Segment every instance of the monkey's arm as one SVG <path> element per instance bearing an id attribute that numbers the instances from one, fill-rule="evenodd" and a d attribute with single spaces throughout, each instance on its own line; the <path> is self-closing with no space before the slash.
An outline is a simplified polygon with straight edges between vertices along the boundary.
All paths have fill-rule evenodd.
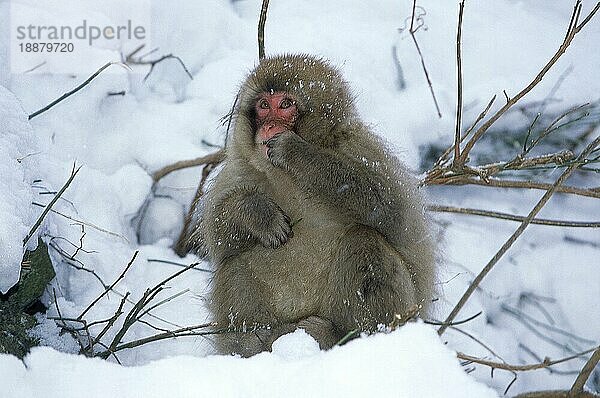
<path id="1" fill-rule="evenodd" d="M 293 132 L 285 132 L 274 137 L 267 143 L 269 158 L 275 166 L 288 171 L 300 187 L 311 195 L 343 212 L 346 216 L 352 218 L 358 223 L 375 229 L 392 241 L 398 239 L 399 228 L 407 227 L 399 217 L 406 213 L 405 207 L 412 206 L 410 198 L 411 186 L 405 192 L 397 188 L 398 183 L 390 173 L 385 172 L 385 159 L 366 159 L 362 162 L 338 151 L 320 148 L 307 142 Z M 380 166 L 373 166 L 378 162 Z"/>
<path id="2" fill-rule="evenodd" d="M 220 260 L 239 254 L 258 242 L 267 247 L 275 248 L 285 243 L 292 235 L 289 218 L 282 210 L 268 195 L 265 189 L 254 175 L 257 171 L 238 163 L 227 165 L 219 175 L 207 199 L 204 211 L 203 220 L 207 244 L 214 251 L 213 255 Z"/>

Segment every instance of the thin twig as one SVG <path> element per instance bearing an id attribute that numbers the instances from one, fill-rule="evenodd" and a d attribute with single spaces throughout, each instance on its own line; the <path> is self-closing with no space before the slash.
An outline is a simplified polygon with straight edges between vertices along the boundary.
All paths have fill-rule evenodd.
<path id="1" fill-rule="evenodd" d="M 433 99 L 437 114 L 440 119 L 442 116 L 440 109 L 433 87 L 432 82 L 429 75 L 423 55 L 417 40 L 415 34 L 417 30 L 414 26 L 416 10 L 417 6 L 417 0 L 413 0 L 412 14 L 411 19 L 411 24 L 409 29 L 409 33 L 411 37 L 416 49 L 419 56 L 422 68 L 426 78 L 428 84 L 429 90 Z"/>
<path id="2" fill-rule="evenodd" d="M 91 274 L 95 279 L 99 282 L 103 289 L 106 289 L 110 286 L 92 269 L 87 268 L 84 263 L 79 260 L 74 258 L 72 260 L 69 253 L 68 253 L 54 242 L 50 241 L 49 246 L 55 250 L 62 257 L 64 262 L 68 265 L 78 270 L 84 271 Z M 147 315 L 157 320 L 170 325 L 174 327 L 181 327 L 181 325 L 167 320 L 163 318 L 153 314 L 149 314 Z M 112 290 L 116 295 L 123 297 L 126 295 L 116 290 L 118 289 L 113 288 Z M 127 298 L 127 302 L 131 304 L 136 304 L 131 299 Z"/>
<path id="3" fill-rule="evenodd" d="M 139 252 L 140 251 L 135 251 L 132 257 L 123 271 L 112 284 L 105 289 L 98 297 L 89 304 L 86 308 L 78 317 L 78 319 L 83 319 L 83 316 L 103 297 L 116 286 L 117 283 L 124 278 L 125 275 L 135 260 Z"/>
<path id="4" fill-rule="evenodd" d="M 236 107 L 239 99 L 240 93 L 241 92 L 238 92 L 235 98 L 230 111 L 228 115 L 226 115 L 227 119 L 227 124 L 225 138 L 225 145 L 227 145 L 230 129 L 235 112 Z"/>
<path id="5" fill-rule="evenodd" d="M 520 155 L 522 157 L 526 156 L 534 147 L 546 137 L 553 132 L 565 126 L 567 124 L 556 125 L 560 121 L 570 114 L 589 106 L 589 103 L 584 103 L 586 104 L 579 105 L 566 111 L 553 120 L 544 131 L 542 131 L 536 139 L 532 141 L 528 147 L 528 141 L 533 125 L 536 121 L 540 114 L 537 115 L 529 129 L 525 140 L 523 145 L 523 149 Z M 581 118 L 575 119 L 577 120 L 582 119 Z"/>
<path id="6" fill-rule="evenodd" d="M 591 352 L 597 349 L 597 346 L 588 350 L 566 357 L 556 360 L 551 360 L 548 358 L 541 362 L 533 364 L 523 365 L 510 364 L 501 362 L 496 362 L 483 359 L 460 352 L 457 352 L 457 357 L 460 359 L 472 362 L 491 367 L 492 368 L 510 371 L 530 371 L 547 368 L 551 366 L 569 361 L 578 358 Z"/>
<path id="7" fill-rule="evenodd" d="M 518 309 L 504 303 L 501 306 L 502 311 L 506 312 L 518 320 L 528 322 L 529 324 L 537 326 L 543 328 L 548 332 L 552 332 L 566 337 L 575 340 L 579 341 L 586 344 L 593 344 L 596 342 L 593 340 L 587 339 L 579 336 L 567 331 L 550 324 L 540 321 L 533 317 Z"/>
<path id="8" fill-rule="evenodd" d="M 38 64 L 27 70 L 22 73 L 24 74 L 30 73 L 32 72 L 43 66 L 48 62 L 46 61 L 41 62 L 43 63 Z"/>
<path id="9" fill-rule="evenodd" d="M 445 320 L 446 324 L 452 322 L 456 316 L 485 277 L 509 249 L 525 230 L 534 218 L 538 214 L 555 192 L 557 187 L 561 185 L 573 172 L 580 163 L 575 162 L 569 166 L 546 192 L 530 212 L 517 229 L 508 239 L 481 271 L 469 286 L 459 301 Z M 579 162 L 586 158 L 600 143 L 600 135 L 595 140 L 586 147 L 581 153 L 578 158 Z M 439 335 L 443 334 L 447 327 L 446 325 L 442 325 L 438 330 Z"/>
<path id="10" fill-rule="evenodd" d="M 49 104 L 38 110 L 29 115 L 28 118 L 30 120 L 35 117 L 45 112 L 64 100 L 70 96 L 74 94 L 86 86 L 95 78 L 107 68 L 114 64 L 118 64 L 123 65 L 119 62 L 108 62 L 100 68 L 81 84 L 76 87 L 72 90 L 64 94 Z"/>
<path id="11" fill-rule="evenodd" d="M 156 182 L 172 172 L 175 171 L 187 168 L 199 166 L 207 164 L 217 164 L 223 161 L 225 157 L 225 150 L 219 150 L 219 151 L 194 159 L 181 161 L 171 164 L 160 169 L 151 174 L 154 182 Z"/>
<path id="12" fill-rule="evenodd" d="M 438 212 L 444 212 L 480 216 L 520 222 L 524 221 L 526 217 L 500 212 L 477 209 L 438 205 L 428 205 L 426 208 L 427 211 Z M 586 228 L 600 228 L 600 222 L 587 222 L 567 221 L 536 218 L 531 220 L 531 224 L 563 227 Z"/>
<path id="13" fill-rule="evenodd" d="M 196 331 L 195 330 L 218 326 L 214 323 L 207 323 L 205 324 L 191 326 L 171 331 L 161 333 L 125 343 L 115 345 L 114 347 L 109 347 L 109 349 L 96 355 L 102 358 L 105 358 L 114 353 L 126 349 L 133 348 L 152 342 L 163 340 L 169 338 L 200 336 L 219 334 L 225 332 L 222 330 Z"/>
<path id="14" fill-rule="evenodd" d="M 184 268 L 186 268 L 190 265 L 167 260 L 157 259 L 147 259 L 147 262 L 152 262 L 168 264 L 178 266 Z M 202 268 L 195 267 L 193 270 L 201 272 L 211 273 L 215 272 L 213 270 Z"/>
<path id="15" fill-rule="evenodd" d="M 500 360 L 505 363 L 505 360 L 493 350 L 486 344 L 482 341 L 471 334 L 455 326 L 449 326 L 450 329 L 460 333 L 466 336 L 474 341 L 494 356 L 498 358 Z"/>
<path id="16" fill-rule="evenodd" d="M 536 354 L 535 352 L 525 345 L 521 343 L 519 343 L 518 347 L 535 359 L 537 361 L 542 362 L 543 358 Z M 553 369 L 551 366 L 550 368 L 546 368 L 546 369 L 550 374 L 565 375 L 575 375 L 579 373 L 576 371 Z"/>
<path id="17" fill-rule="evenodd" d="M 155 330 L 162 332 L 169 332 L 169 330 L 164 328 L 162 328 L 152 324 L 149 322 L 142 319 L 140 319 L 136 320 L 140 323 L 148 326 Z"/>
<path id="18" fill-rule="evenodd" d="M 140 319 L 145 315 L 154 309 L 164 304 L 173 300 L 178 297 L 182 296 L 184 294 L 189 292 L 191 290 L 187 289 L 185 289 L 181 291 L 164 299 L 157 303 L 144 310 L 138 317 L 138 321 Z"/>
<path id="19" fill-rule="evenodd" d="M 53 205 L 55 204 L 70 185 L 77 174 L 80 170 L 82 166 L 76 168 L 74 163 L 70 176 L 63 186 L 44 209 L 29 232 L 26 236 L 23 241 L 23 247 L 25 247 L 28 242 L 45 218 L 50 211 Z"/>
<path id="20" fill-rule="evenodd" d="M 126 56 L 125 61 L 126 64 L 139 65 L 150 65 L 150 68 L 143 79 L 145 83 L 153 71 L 156 65 L 168 59 L 175 59 L 181 66 L 184 71 L 191 80 L 193 80 L 193 76 L 182 59 L 178 56 L 171 54 L 164 55 L 154 60 L 144 60 L 143 58 L 157 50 L 155 49 L 148 53 L 136 58 L 135 55 L 146 46 L 143 44 L 138 46 L 135 50 Z"/>
<path id="21" fill-rule="evenodd" d="M 190 269 L 198 265 L 198 263 L 192 263 L 186 268 L 171 275 L 151 288 L 147 289 L 139 300 L 134 305 L 125 318 L 121 327 L 115 335 L 107 350 L 104 352 L 96 355 L 106 359 L 111 353 L 118 351 L 117 347 L 121 344 L 122 339 L 124 336 L 134 323 L 136 323 L 140 316 L 140 314 L 153 299 L 163 290 L 165 285 L 173 279 L 179 276 Z"/>
<path id="22" fill-rule="evenodd" d="M 553 184 L 533 181 L 521 180 L 509 180 L 493 178 L 490 178 L 485 181 L 471 176 L 464 175 L 462 176 L 456 176 L 446 180 L 442 179 L 437 179 L 429 181 L 423 181 L 422 184 L 427 185 L 475 185 L 487 187 L 506 188 L 528 189 L 547 190 L 551 188 Z M 555 191 L 559 193 L 571 194 L 588 197 L 596 198 L 600 198 L 600 190 L 593 188 L 586 189 L 573 186 L 560 186 Z"/>
<path id="23" fill-rule="evenodd" d="M 522 153 L 510 161 L 488 164 L 476 167 L 477 173 L 483 175 L 487 178 L 504 171 L 535 169 L 541 166 L 557 167 L 558 166 L 565 165 L 574 158 L 574 154 L 569 150 L 565 150 L 558 152 L 539 156 L 529 157 L 523 157 Z M 587 160 L 584 164 L 588 164 Z"/>
<path id="24" fill-rule="evenodd" d="M 465 319 L 458 321 L 449 322 L 445 321 L 443 322 L 431 320 L 424 320 L 423 322 L 427 324 L 448 327 L 455 326 L 467 323 L 475 319 L 484 313 L 481 311 Z"/>
<path id="25" fill-rule="evenodd" d="M 484 110 L 480 113 L 476 119 L 469 128 L 467 128 L 460 139 L 461 144 L 465 140 L 474 129 L 477 125 L 487 114 L 495 101 L 497 96 L 495 94 L 490 100 Z M 434 168 L 441 165 L 447 158 L 454 149 L 455 145 L 454 144 L 445 150 L 435 163 Z"/>
<path id="26" fill-rule="evenodd" d="M 522 98 L 532 90 L 543 78 L 565 52 L 574 38 L 580 31 L 591 19 L 597 12 L 600 7 L 600 1 L 596 6 L 579 25 L 577 24 L 581 10 L 581 0 L 577 0 L 574 8 L 564 40 L 550 60 L 544 66 L 530 83 L 512 98 L 507 98 L 506 104 L 478 129 L 467 143 L 463 149 L 458 162 L 458 166 L 464 165 L 472 148 L 485 132 L 507 111 Z"/>
<path id="27" fill-rule="evenodd" d="M 258 45 L 259 59 L 261 60 L 265 58 L 265 49 L 264 32 L 267 15 L 269 0 L 263 0 L 262 3 L 259 21 L 258 26 Z"/>
<path id="28" fill-rule="evenodd" d="M 78 224 L 84 225 L 94 229 L 100 232 L 102 232 L 112 236 L 120 238 L 127 242 L 129 242 L 127 238 L 121 235 L 116 233 L 97 226 L 89 222 L 78 219 L 58 211 L 51 208 L 51 212 L 61 216 Z M 32 202 L 33 205 L 40 207 L 45 207 L 47 206 L 36 202 Z"/>
<path id="29" fill-rule="evenodd" d="M 157 64 L 164 61 L 168 59 L 173 59 L 177 60 L 188 76 L 193 81 L 193 76 L 181 58 L 172 54 L 167 54 L 155 60 L 151 61 L 140 61 L 139 64 L 150 64 L 150 68 L 146 75 L 144 76 L 143 81 L 145 82 L 149 77 Z"/>
<path id="30" fill-rule="evenodd" d="M 459 6 L 459 12 L 457 32 L 456 43 L 457 80 L 457 96 L 456 113 L 455 128 L 454 151 L 454 165 L 455 167 L 459 164 L 456 163 L 460 157 L 460 144 L 461 140 L 462 118 L 463 95 L 462 82 L 462 71 L 461 48 L 462 26 L 464 6 L 465 2 L 462 0 Z"/>
<path id="31" fill-rule="evenodd" d="M 113 327 L 116 321 L 123 313 L 123 309 L 124 305 L 128 298 L 130 294 L 128 291 L 122 298 L 118 307 L 113 316 L 108 320 L 106 324 L 97 336 L 93 339 L 93 344 L 96 344 L 101 341 L 102 337 Z"/>

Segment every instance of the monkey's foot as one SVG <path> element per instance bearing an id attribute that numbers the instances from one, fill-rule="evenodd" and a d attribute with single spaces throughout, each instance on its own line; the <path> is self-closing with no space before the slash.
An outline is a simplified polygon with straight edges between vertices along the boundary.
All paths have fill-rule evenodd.
<path id="1" fill-rule="evenodd" d="M 305 331 L 319 343 L 320 348 L 324 350 L 332 348 L 340 339 L 332 322 L 327 319 L 317 316 L 311 316 L 298 322 L 298 328 L 304 329 Z"/>

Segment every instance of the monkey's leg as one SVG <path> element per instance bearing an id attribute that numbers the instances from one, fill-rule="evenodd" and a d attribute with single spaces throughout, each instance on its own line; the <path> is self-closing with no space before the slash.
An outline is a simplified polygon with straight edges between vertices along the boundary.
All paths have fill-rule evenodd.
<path id="1" fill-rule="evenodd" d="M 330 272 L 323 304 L 323 312 L 326 318 L 331 320 L 335 328 L 345 334 L 354 330 L 370 332 L 376 331 L 379 325 L 389 325 L 397 314 L 404 314 L 413 305 L 417 303 L 417 294 L 413 276 L 408 265 L 378 232 L 368 227 L 358 225 L 350 228 L 340 239 Z"/>
<path id="2" fill-rule="evenodd" d="M 296 324 L 281 324 L 273 313 L 269 299 L 269 292 L 251 273 L 242 255 L 218 265 L 213 280 L 213 289 L 210 304 L 213 315 L 220 328 L 231 328 L 226 332 L 216 335 L 215 339 L 217 351 L 222 354 L 239 354 L 245 357 L 251 356 L 263 351 L 270 351 L 272 343 L 282 335 L 291 332 L 296 328 Z"/>
<path id="3" fill-rule="evenodd" d="M 249 357 L 264 351 L 271 351 L 273 342 L 283 335 L 292 332 L 296 329 L 296 324 L 286 324 L 274 327 L 259 326 L 252 328 L 248 328 L 244 331 L 228 331 L 216 336 L 217 351 L 222 354 L 238 354 L 244 357 Z"/>

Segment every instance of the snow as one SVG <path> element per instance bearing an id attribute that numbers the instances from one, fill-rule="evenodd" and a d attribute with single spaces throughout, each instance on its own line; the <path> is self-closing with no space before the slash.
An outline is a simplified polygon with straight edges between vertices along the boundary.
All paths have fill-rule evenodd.
<path id="1" fill-rule="evenodd" d="M 137 250 L 138 256 L 124 279 L 85 316 L 89 321 L 110 318 L 126 292 L 134 303 L 147 289 L 182 268 L 167 261 L 186 265 L 199 260 L 193 255 L 179 259 L 170 248 L 177 236 L 201 175 L 199 168 L 172 173 L 153 188 L 150 173 L 172 162 L 204 155 L 214 150 L 203 143 L 222 144 L 226 133 L 220 119 L 229 112 L 240 83 L 257 62 L 256 31 L 260 0 L 210 1 L 178 1 L 139 3 L 142 12 L 151 11 L 151 43 L 144 51 L 159 47 L 148 59 L 171 53 L 181 58 L 195 79 L 190 79 L 175 59 L 158 64 L 145 82 L 148 65 L 133 65 L 133 72 L 115 64 L 78 93 L 28 122 L 26 117 L 82 82 L 98 67 L 132 50 L 131 43 L 94 47 L 89 56 L 71 58 L 70 73 L 52 73 L 57 64 L 46 64 L 32 73 L 9 73 L 8 48 L 8 2 L 0 3 L 0 89 L 0 291 L 6 291 L 18 278 L 23 239 L 42 210 L 30 202 L 47 203 L 67 179 L 74 163 L 83 167 L 54 209 L 64 215 L 49 213 L 39 231 L 44 240 L 77 259 L 69 262 L 53 248 L 49 250 L 57 275 L 52 284 L 59 303 L 49 288 L 43 299 L 50 317 L 57 315 L 57 304 L 64 317 L 76 317 L 105 289 L 98 279 L 112 284 Z M 315 342 L 300 331 L 283 337 L 274 344 L 274 352 L 247 359 L 212 356 L 211 339 L 198 337 L 164 340 L 118 353 L 123 365 L 64 354 L 77 351 L 69 335 L 59 335 L 55 322 L 42 315 L 33 333 L 48 347 L 34 349 L 23 365 L 13 357 L 0 356 L 0 394 L 10 390 L 12 396 L 103 394 L 157 396 L 195 393 L 270 396 L 369 395 L 416 396 L 494 396 L 482 383 L 502 394 L 513 375 L 479 366 L 469 376 L 461 370 L 452 350 L 494 359 L 488 351 L 450 328 L 440 341 L 429 326 L 411 324 L 393 333 L 361 339 L 325 353 L 316 350 Z M 267 54 L 306 52 L 324 56 L 340 68 L 356 94 L 359 113 L 413 169 L 419 166 L 419 148 L 431 142 L 450 144 L 454 131 L 456 2 L 422 0 L 425 25 L 416 33 L 444 116 L 438 119 L 415 48 L 406 30 L 406 18 L 411 15 L 412 0 L 376 1 L 303 1 L 270 3 L 265 35 Z M 598 268 L 599 230 L 531 226 L 487 278 L 458 317 L 484 313 L 462 327 L 492 348 L 509 363 L 537 363 L 535 356 L 557 358 L 597 345 L 600 340 L 600 319 L 595 301 L 600 280 Z M 472 122 L 494 94 L 499 95 L 492 111 L 503 105 L 503 89 L 511 96 L 527 84 L 562 42 L 573 4 L 563 0 L 536 2 L 505 0 L 466 3 L 463 31 L 464 124 Z M 443 319 L 475 275 L 518 226 L 513 222 L 444 214 L 431 214 L 438 224 L 444 259 L 436 318 Z M 526 102 L 543 100 L 564 75 L 564 79 L 546 110 L 559 111 L 598 99 L 600 52 L 590 51 L 600 34 L 599 20 L 593 20 L 576 38 L 562 60 L 526 98 Z M 158 300 L 183 293 L 155 310 L 149 321 L 161 328 L 205 323 L 209 316 L 204 304 L 211 273 L 192 269 L 172 282 Z M 526 214 L 543 193 L 468 187 L 439 187 L 428 190 L 429 202 Z M 14 0 L 21 14 L 35 22 L 60 13 L 67 21 L 79 21 L 84 14 L 107 23 L 127 17 L 130 6 L 116 0 L 100 5 L 91 0 L 79 1 L 76 7 L 59 9 L 55 4 Z M 539 217 L 593 221 L 600 213 L 597 199 L 556 195 Z M 570 386 L 575 376 L 538 371 L 520 374 L 509 393 Z M 516 309 L 574 335 L 540 329 L 551 338 L 543 340 L 506 310 Z M 498 123 L 500 127 L 526 126 L 532 121 L 516 111 Z M 156 333 L 151 327 L 138 323 L 126 335 L 127 342 Z M 559 370 L 578 371 L 584 359 L 561 365 Z M 112 329 L 104 338 L 109 342 L 116 331 Z M 203 262 L 198 266 L 209 271 L 212 266 Z M 95 325 L 90 331 L 98 333 L 103 325 Z M 582 15 L 592 7 L 586 0 Z M 125 90 L 125 95 L 107 95 Z"/>
<path id="2" fill-rule="evenodd" d="M 0 230 L 0 292 L 4 293 L 19 280 L 21 259 L 24 253 L 23 242 L 36 219 L 36 210 L 31 205 L 34 195 L 31 185 L 36 165 L 35 156 L 36 146 L 32 139 L 33 131 L 27 119 L 27 115 L 18 99 L 4 87 L 0 85 L 0 173 L 3 190 L 3 197 L 0 201 L 0 225 L 6 226 Z M 32 237 L 35 248 L 36 237 Z"/>
<path id="3" fill-rule="evenodd" d="M 350 342 L 347 346 L 324 352 L 319 351 L 315 341 L 303 332 L 297 332 L 279 339 L 272 353 L 262 353 L 248 359 L 222 356 L 210 356 L 203 358 L 180 356 L 158 360 L 144 366 L 124 367 L 97 359 L 88 359 L 58 352 L 48 347 L 34 348 L 22 363 L 13 357 L 0 356 L 0 372 L 4 379 L 2 390 L 13 398 L 37 396 L 69 398 L 83 395 L 91 397 L 129 397 L 133 396 L 154 397 L 174 396 L 181 397 L 213 396 L 226 397 L 358 397 L 384 394 L 399 397 L 428 397 L 461 398 L 466 396 L 482 398 L 498 396 L 493 390 L 476 382 L 461 369 L 452 351 L 440 344 L 435 329 L 421 324 L 412 324 L 387 335 L 378 335 Z M 297 348 L 309 348 L 301 351 Z"/>

